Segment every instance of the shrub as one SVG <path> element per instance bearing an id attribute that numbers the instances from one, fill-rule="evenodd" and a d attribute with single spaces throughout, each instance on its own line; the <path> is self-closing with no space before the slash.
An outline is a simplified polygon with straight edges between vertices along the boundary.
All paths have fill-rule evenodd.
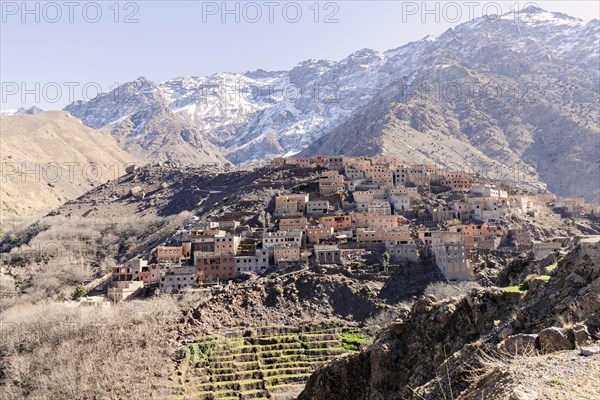
<path id="1" fill-rule="evenodd" d="M 382 329 L 386 327 L 392 323 L 398 318 L 399 318 L 402 310 L 410 310 L 412 306 L 412 302 L 403 302 L 393 306 L 389 306 L 389 305 L 385 308 L 381 308 L 379 312 L 374 316 L 369 318 L 365 321 L 365 325 L 364 332 L 371 336 L 375 336 Z"/>
<path id="2" fill-rule="evenodd" d="M 368 337 L 359 329 L 349 329 L 342 332 L 340 336 L 340 340 L 344 348 L 349 351 L 358 351 L 361 345 L 368 343 L 370 341 Z"/>
<path id="3" fill-rule="evenodd" d="M 87 294 L 87 288 L 82 284 L 78 284 L 73 292 L 71 296 L 72 300 L 78 300 L 83 297 L 85 297 Z"/>
<path id="4" fill-rule="evenodd" d="M 564 381 L 559 377 L 552 377 L 547 379 L 546 378 L 546 383 L 557 386 L 564 386 Z"/>
<path id="5" fill-rule="evenodd" d="M 389 269 L 390 263 L 390 255 L 387 251 L 385 252 L 384 252 L 381 259 L 381 263 L 384 273 L 386 273 L 387 274 Z"/>
<path id="6" fill-rule="evenodd" d="M 182 350 L 182 357 L 187 361 L 192 364 L 196 363 L 202 360 L 207 360 L 212 354 L 217 345 L 217 341 L 215 339 L 211 339 L 203 342 L 195 343 L 189 345 Z"/>
<path id="7" fill-rule="evenodd" d="M 36 229 L 15 233 L 9 245 L 2 247 L 6 251 L 11 251 L 3 257 L 3 262 L 12 265 L 8 272 L 17 282 L 18 293 L 14 296 L 34 303 L 40 300 L 54 297 L 62 291 L 69 293 L 76 284 L 88 281 L 107 272 L 116 259 L 127 259 L 140 252 L 147 244 L 148 239 L 152 237 L 148 232 L 170 231 L 178 221 L 186 218 L 190 215 L 181 214 L 166 218 L 151 216 L 143 217 L 95 218 L 68 217 L 61 215 L 45 217 L 43 224 L 36 225 Z"/>
<path id="8" fill-rule="evenodd" d="M 520 290 L 525 291 L 529 290 L 529 286 L 531 281 L 536 280 L 548 281 L 551 277 L 548 275 L 543 275 L 531 274 L 526 277 L 524 282 L 520 285 Z"/>
<path id="9" fill-rule="evenodd" d="M 550 265 L 545 268 L 546 271 L 549 272 L 550 272 L 557 268 L 558 262 L 554 262 L 554 263 Z"/>
<path id="10" fill-rule="evenodd" d="M 527 290 L 522 290 L 521 287 L 521 285 L 514 285 L 516 286 L 511 286 L 502 288 L 505 292 L 512 293 L 523 293 Z"/>

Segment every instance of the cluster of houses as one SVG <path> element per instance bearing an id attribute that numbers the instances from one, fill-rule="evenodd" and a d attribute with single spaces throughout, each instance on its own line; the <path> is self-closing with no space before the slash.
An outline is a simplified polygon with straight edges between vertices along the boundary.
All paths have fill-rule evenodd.
<path id="1" fill-rule="evenodd" d="M 198 223 L 193 229 L 178 232 L 175 245 L 158 247 L 152 263 L 139 258 L 113 269 L 112 284 L 107 295 L 114 301 L 124 300 L 145 286 L 157 285 L 164 292 L 175 292 L 205 284 L 226 281 L 244 273 L 262 273 L 272 268 L 303 267 L 310 263 L 346 265 L 368 257 L 380 257 L 386 251 L 395 263 L 416 263 L 429 256 L 449 280 L 473 280 L 472 260 L 476 251 L 497 249 L 502 246 L 513 246 L 519 250 L 532 248 L 534 244 L 528 231 L 504 228 L 495 221 L 511 214 L 535 214 L 548 210 L 548 203 L 561 201 L 550 193 L 514 193 L 510 187 L 476 178 L 473 174 L 443 169 L 433 164 L 407 164 L 390 157 L 326 157 L 273 159 L 272 165 L 290 164 L 321 168 L 318 192 L 281 194 L 276 196 L 273 216 L 276 223 L 272 229 L 248 227 L 233 219 Z M 423 193 L 430 191 L 435 185 L 453 193 L 452 200 L 426 205 L 421 201 Z M 429 229 L 414 223 L 415 219 L 431 221 L 431 226 L 447 226 L 443 229 Z M 564 200 L 571 211 L 586 204 L 578 200 Z M 412 212 L 412 221 L 404 217 Z"/>

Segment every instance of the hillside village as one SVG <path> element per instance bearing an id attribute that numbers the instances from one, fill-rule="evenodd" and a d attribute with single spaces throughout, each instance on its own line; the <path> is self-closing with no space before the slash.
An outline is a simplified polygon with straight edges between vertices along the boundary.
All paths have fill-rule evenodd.
<path id="1" fill-rule="evenodd" d="M 257 274 L 288 267 L 301 268 L 324 264 L 350 268 L 361 263 L 378 264 L 386 270 L 390 263 L 398 264 L 434 262 L 449 281 L 466 281 L 476 279 L 478 254 L 494 251 L 519 252 L 533 250 L 537 258 L 542 258 L 563 246 L 564 238 L 535 237 L 531 231 L 511 221 L 513 217 L 535 220 L 558 212 L 565 218 L 586 214 L 594 216 L 600 213 L 599 207 L 586 204 L 583 199 L 561 199 L 549 192 L 530 192 L 510 183 L 482 177 L 475 173 L 445 169 L 433 164 L 408 164 L 391 157 L 318 157 L 308 158 L 276 158 L 270 162 L 273 168 L 288 164 L 319 170 L 318 188 L 300 187 L 275 195 L 273 211 L 268 220 L 275 222 L 272 226 L 253 227 L 231 218 L 201 220 L 197 217 L 177 232 L 168 243 L 158 246 L 148 259 L 136 258 L 113 268 L 107 296 L 116 302 L 130 298 L 147 286 L 157 288 L 164 293 L 173 293 L 191 289 L 218 285 L 242 275 Z"/>

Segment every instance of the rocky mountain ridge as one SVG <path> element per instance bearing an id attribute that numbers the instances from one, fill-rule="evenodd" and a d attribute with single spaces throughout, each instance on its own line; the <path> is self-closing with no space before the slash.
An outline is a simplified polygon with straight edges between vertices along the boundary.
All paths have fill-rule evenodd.
<path id="1" fill-rule="evenodd" d="M 410 161 L 432 161 L 447 165 L 457 165 L 483 171 L 509 171 L 527 186 L 544 186 L 562 196 L 583 196 L 590 200 L 600 200 L 600 194 L 590 184 L 589 176 L 598 176 L 598 166 L 593 155 L 598 149 L 598 103 L 600 82 L 598 40 L 600 21 L 586 21 L 529 7 L 516 17 L 513 13 L 494 18 L 479 18 L 450 29 L 437 38 L 428 37 L 385 52 L 363 49 L 340 61 L 307 60 L 289 71 L 230 73 L 220 73 L 206 77 L 183 77 L 156 84 L 142 77 L 93 100 L 71 104 L 65 108 L 91 127 L 109 126 L 124 148 L 141 158 L 169 160 L 185 163 L 225 161 L 241 164 L 280 155 L 303 154 L 396 154 Z"/>

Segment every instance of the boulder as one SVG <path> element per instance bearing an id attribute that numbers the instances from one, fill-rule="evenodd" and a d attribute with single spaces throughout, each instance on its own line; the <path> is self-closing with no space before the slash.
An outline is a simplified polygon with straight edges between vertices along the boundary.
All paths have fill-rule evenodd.
<path id="1" fill-rule="evenodd" d="M 501 342 L 498 346 L 498 350 L 501 352 L 507 353 L 511 355 L 518 355 L 529 354 L 535 352 L 536 348 L 536 343 L 537 335 L 533 334 L 516 334 L 508 337 L 505 341 Z"/>
<path id="2" fill-rule="evenodd" d="M 540 347 L 541 351 L 545 354 L 557 351 L 570 350 L 574 349 L 574 345 L 570 339 L 565 329 L 560 328 L 556 327 L 551 327 L 543 330 L 539 332 L 538 337 Z"/>
<path id="3" fill-rule="evenodd" d="M 456 306 L 454 304 L 450 303 L 446 303 L 440 307 L 438 312 L 435 315 L 435 320 L 440 323 L 440 324 L 445 325 L 451 320 L 452 316 L 456 310 Z"/>
<path id="4" fill-rule="evenodd" d="M 582 323 L 577 323 L 573 328 L 573 334 L 576 346 L 582 346 L 586 345 L 591 344 L 592 340 L 586 325 Z"/>
<path id="5" fill-rule="evenodd" d="M 600 354 L 600 347 L 595 346 L 590 346 L 586 347 L 581 347 L 580 352 L 581 355 L 586 357 L 593 356 L 599 354 Z"/>
<path id="6" fill-rule="evenodd" d="M 129 193 L 131 196 L 138 197 L 142 195 L 143 193 L 143 189 L 139 186 L 135 186 L 131 188 Z"/>
<path id="7" fill-rule="evenodd" d="M 510 399 L 511 400 L 535 400 L 539 397 L 538 396 L 537 392 L 533 391 L 532 389 L 524 388 L 520 386 L 515 388 L 511 394 Z"/>
<path id="8" fill-rule="evenodd" d="M 588 281 L 583 277 L 575 272 L 571 272 L 566 278 L 567 281 L 575 285 L 580 286 L 585 285 Z"/>
<path id="9" fill-rule="evenodd" d="M 402 304 L 398 307 L 397 312 L 397 318 L 402 319 L 408 318 L 410 314 L 411 310 L 409 306 Z"/>
<path id="10" fill-rule="evenodd" d="M 514 331 L 513 331 L 512 327 L 508 326 L 501 328 L 500 331 L 498 333 L 498 339 L 499 341 L 503 341 L 507 339 L 509 336 L 513 335 Z"/>
<path id="11" fill-rule="evenodd" d="M 438 300 L 435 295 L 431 294 L 427 294 L 429 295 L 424 296 L 429 299 L 434 303 L 438 301 Z"/>
<path id="12" fill-rule="evenodd" d="M 523 329 L 529 326 L 530 325 L 533 318 L 529 312 L 526 308 L 522 308 L 517 311 L 515 318 L 514 325 L 515 329 Z"/>
<path id="13" fill-rule="evenodd" d="M 418 314 L 427 313 L 431 311 L 433 307 L 434 302 L 429 298 L 427 297 L 422 297 L 415 302 L 412 309 L 412 313 Z"/>
<path id="14" fill-rule="evenodd" d="M 140 168 L 134 164 L 133 165 L 129 165 L 125 168 L 125 172 L 128 174 L 132 174 L 138 170 Z"/>

